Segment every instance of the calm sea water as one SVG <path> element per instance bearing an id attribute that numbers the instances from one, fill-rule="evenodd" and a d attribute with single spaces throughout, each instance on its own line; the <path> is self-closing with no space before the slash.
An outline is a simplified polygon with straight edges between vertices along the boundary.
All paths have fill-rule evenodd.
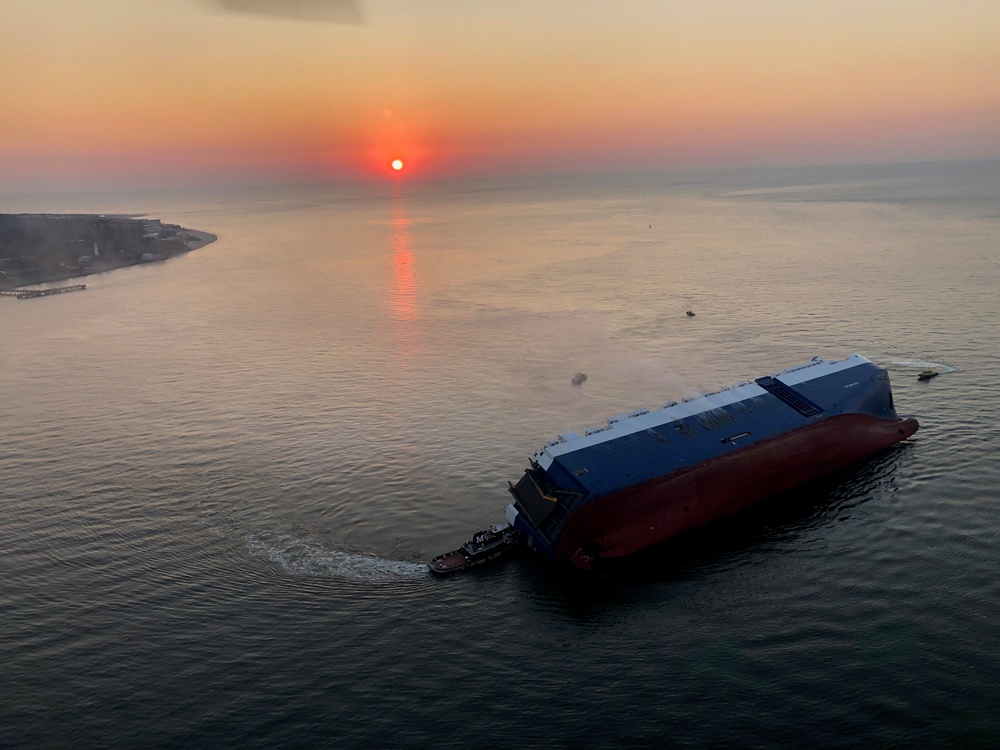
<path id="1" fill-rule="evenodd" d="M 987 746 L 1000 744 L 1000 463 L 1000 162 L 978 164 L 706 174 L 544 184 L 445 185 L 362 192 L 331 188 L 263 189 L 211 194 L 4 198 L 0 210 L 141 213 L 220 234 L 220 242 L 176 260 L 89 277 L 86 292 L 0 305 L 0 744 L 11 747 L 430 747 Z M 642 554 L 600 578 L 558 570 L 526 554 L 468 575 L 433 579 L 422 563 L 502 516 L 506 483 L 519 475 L 530 453 L 559 432 L 807 361 L 859 351 L 889 369 L 899 411 L 922 422 L 915 440 L 686 539 Z M 929 362 L 944 374 L 928 383 L 915 378 Z M 582 388 L 569 385 L 577 370 L 590 376 Z"/>

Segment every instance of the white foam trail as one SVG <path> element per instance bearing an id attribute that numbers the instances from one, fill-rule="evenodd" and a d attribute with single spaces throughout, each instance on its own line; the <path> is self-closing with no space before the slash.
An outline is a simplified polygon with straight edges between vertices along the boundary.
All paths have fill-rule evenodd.
<path id="1" fill-rule="evenodd" d="M 292 534 L 266 530 L 246 531 L 233 517 L 233 509 L 221 511 L 210 501 L 201 498 L 200 503 L 202 511 L 201 522 L 210 530 L 221 537 L 242 543 L 251 555 L 265 559 L 292 575 L 338 578 L 344 580 L 380 582 L 421 579 L 429 575 L 429 570 L 424 563 L 383 559 L 376 556 L 331 549 L 319 543 L 305 541 Z M 270 517 L 270 512 L 265 512 L 264 517 Z"/>
<path id="2" fill-rule="evenodd" d="M 958 369 L 944 364 L 920 360 L 892 360 L 891 364 L 896 366 L 917 369 L 934 369 L 941 373 L 947 373 L 956 372 Z"/>
<path id="3" fill-rule="evenodd" d="M 401 579 L 416 579 L 426 577 L 429 572 L 425 565 L 413 562 L 388 560 L 372 556 L 329 549 L 320 544 L 306 542 L 288 534 L 264 533 L 248 534 L 244 541 L 250 554 L 266 559 L 293 575 L 328 577 L 359 581 L 397 581 Z"/>

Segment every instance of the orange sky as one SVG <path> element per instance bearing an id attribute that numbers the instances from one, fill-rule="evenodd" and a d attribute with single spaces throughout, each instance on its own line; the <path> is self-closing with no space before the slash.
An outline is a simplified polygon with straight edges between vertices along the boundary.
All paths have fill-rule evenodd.
<path id="1" fill-rule="evenodd" d="M 218 179 L 389 179 L 391 158 L 404 158 L 406 178 L 500 174 L 1000 157 L 1000 2 L 922 1 L 807 3 L 786 1 L 564 0 L 356 0 L 366 18 L 363 25 L 328 24 L 222 12 L 209 0 L 5 0 L 0 10 L 0 184 L 54 184 L 77 181 L 203 182 Z"/>

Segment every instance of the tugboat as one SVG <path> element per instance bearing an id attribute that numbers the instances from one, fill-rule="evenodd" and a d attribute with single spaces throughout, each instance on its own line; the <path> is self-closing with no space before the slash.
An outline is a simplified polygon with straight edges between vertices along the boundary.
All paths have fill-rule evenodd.
<path id="1" fill-rule="evenodd" d="M 918 374 L 917 379 L 920 381 L 930 380 L 930 379 L 939 375 L 938 371 L 931 369 L 924 369 Z"/>
<path id="2" fill-rule="evenodd" d="M 520 533 L 512 528 L 510 524 L 495 524 L 486 530 L 477 532 L 459 548 L 434 558 L 428 564 L 429 569 L 436 574 L 456 572 L 495 559 L 514 547 L 519 540 Z"/>

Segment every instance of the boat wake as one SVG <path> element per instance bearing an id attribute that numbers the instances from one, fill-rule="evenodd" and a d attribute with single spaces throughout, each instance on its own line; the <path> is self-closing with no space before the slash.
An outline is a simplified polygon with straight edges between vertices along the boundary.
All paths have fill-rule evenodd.
<path id="1" fill-rule="evenodd" d="M 389 560 L 373 556 L 330 549 L 321 544 L 304 541 L 292 535 L 281 533 L 258 532 L 247 535 L 244 540 L 250 554 L 267 560 L 291 575 L 304 576 L 329 577 L 358 581 L 383 582 L 423 578 L 429 574 L 426 565 L 414 562 Z"/>
<path id="2" fill-rule="evenodd" d="M 940 373 L 949 373 L 956 372 L 958 369 L 944 364 L 921 360 L 892 360 L 891 365 L 902 368 L 923 370 L 926 369 L 932 369 L 936 370 Z"/>
<path id="3" fill-rule="evenodd" d="M 388 582 L 420 579 L 429 576 L 429 571 L 425 563 L 384 559 L 377 556 L 332 548 L 318 542 L 303 539 L 288 531 L 260 528 L 273 522 L 270 513 L 258 514 L 250 522 L 238 520 L 239 513 L 236 508 L 228 507 L 210 497 L 199 499 L 201 523 L 215 534 L 244 548 L 250 555 L 265 560 L 291 575 L 368 582 Z M 212 487 L 212 478 L 205 478 L 202 485 Z"/>

